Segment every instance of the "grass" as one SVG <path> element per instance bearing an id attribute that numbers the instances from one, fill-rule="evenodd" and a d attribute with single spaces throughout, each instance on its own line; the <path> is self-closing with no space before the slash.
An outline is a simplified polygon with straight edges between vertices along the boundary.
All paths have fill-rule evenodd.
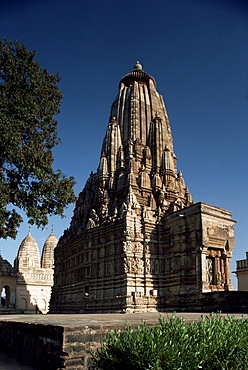
<path id="1" fill-rule="evenodd" d="M 93 354 L 94 369 L 109 370 L 193 370 L 199 369 L 210 370 L 243 370 L 248 369 L 248 353 L 247 349 L 248 341 L 248 320 L 242 318 L 236 320 L 233 316 L 223 317 L 219 314 L 213 314 L 206 317 L 202 316 L 201 320 L 188 324 L 181 318 L 177 318 L 173 315 L 167 317 L 167 319 L 160 318 L 158 326 L 150 326 L 144 323 L 133 329 L 131 325 L 127 325 L 124 332 L 112 332 L 107 335 L 101 345 L 100 349 Z"/>

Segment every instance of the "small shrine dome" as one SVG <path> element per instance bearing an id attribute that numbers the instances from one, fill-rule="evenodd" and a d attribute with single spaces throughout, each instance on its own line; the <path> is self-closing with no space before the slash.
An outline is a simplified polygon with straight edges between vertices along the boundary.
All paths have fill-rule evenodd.
<path id="1" fill-rule="evenodd" d="M 15 276 L 15 271 L 11 264 L 5 259 L 0 255 L 0 276 Z"/>

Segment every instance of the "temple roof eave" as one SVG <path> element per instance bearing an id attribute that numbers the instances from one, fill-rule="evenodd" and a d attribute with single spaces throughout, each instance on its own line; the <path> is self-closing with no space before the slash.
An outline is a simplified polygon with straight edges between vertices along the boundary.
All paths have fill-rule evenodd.
<path id="1" fill-rule="evenodd" d="M 122 77 L 122 78 L 119 84 L 119 88 L 120 88 L 122 83 L 127 86 L 130 85 L 131 82 L 136 81 L 147 81 L 152 80 L 156 89 L 156 82 L 154 78 L 153 77 L 142 70 L 135 70 Z"/>

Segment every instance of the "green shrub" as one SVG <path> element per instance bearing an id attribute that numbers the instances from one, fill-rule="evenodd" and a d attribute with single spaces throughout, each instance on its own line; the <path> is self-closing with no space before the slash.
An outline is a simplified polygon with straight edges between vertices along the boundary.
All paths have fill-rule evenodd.
<path id="1" fill-rule="evenodd" d="M 240 319 L 236 319 L 232 316 L 225 317 L 218 314 L 205 317 L 202 316 L 201 320 L 187 325 L 182 318 L 177 318 L 174 316 L 168 316 L 167 319 L 159 318 L 159 326 L 150 326 L 145 323 L 134 329 L 128 324 L 123 332 L 113 332 L 108 334 L 105 338 L 100 348 L 93 356 L 93 361 L 95 368 L 105 370 L 194 370 L 198 369 L 211 370 L 243 370 L 248 369 L 248 357 L 247 353 L 248 335 L 248 322 L 245 318 Z"/>

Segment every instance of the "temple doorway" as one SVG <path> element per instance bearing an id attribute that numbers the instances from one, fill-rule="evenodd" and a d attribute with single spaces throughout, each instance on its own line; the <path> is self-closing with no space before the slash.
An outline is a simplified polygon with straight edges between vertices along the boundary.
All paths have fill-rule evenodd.
<path id="1" fill-rule="evenodd" d="M 7 285 L 5 285 L 2 290 L 1 295 L 1 305 L 2 307 L 7 306 L 9 306 L 10 302 L 10 287 Z"/>

